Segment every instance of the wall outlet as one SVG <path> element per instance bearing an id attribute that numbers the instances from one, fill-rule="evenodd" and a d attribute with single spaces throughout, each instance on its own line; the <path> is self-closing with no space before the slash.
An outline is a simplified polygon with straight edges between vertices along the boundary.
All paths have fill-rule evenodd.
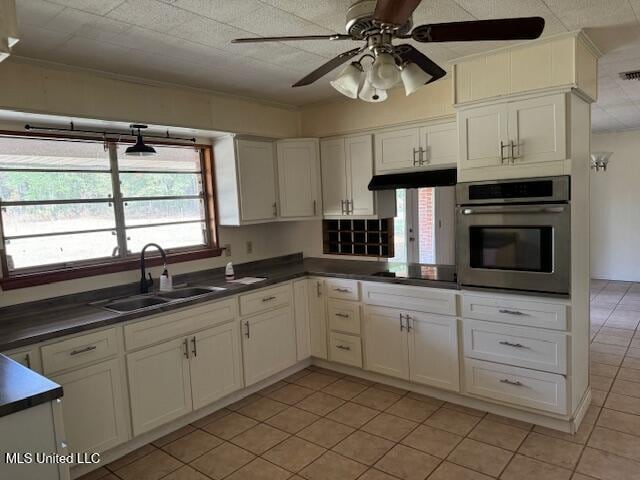
<path id="1" fill-rule="evenodd" d="M 252 241 L 247 241 L 246 244 L 246 252 L 247 254 L 251 254 L 253 251 L 253 245 Z"/>
<path id="2" fill-rule="evenodd" d="M 225 244 L 221 246 L 224 250 L 224 253 L 226 257 L 232 256 L 231 255 L 231 244 Z"/>

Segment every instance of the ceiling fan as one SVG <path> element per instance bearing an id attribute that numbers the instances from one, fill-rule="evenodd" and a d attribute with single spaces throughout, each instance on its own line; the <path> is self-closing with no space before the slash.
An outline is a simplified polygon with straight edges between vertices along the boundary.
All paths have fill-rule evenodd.
<path id="1" fill-rule="evenodd" d="M 422 86 L 442 78 L 447 72 L 409 43 L 393 45 L 394 39 L 411 39 L 422 43 L 443 42 L 513 40 L 537 39 L 544 29 L 545 21 L 540 17 L 527 17 L 468 21 L 421 25 L 413 28 L 412 14 L 422 0 L 357 0 L 347 11 L 345 34 L 241 38 L 232 40 L 233 43 L 278 42 L 308 40 L 360 40 L 366 43 L 362 46 L 342 53 L 318 68 L 293 85 L 297 87 L 309 85 L 349 60 L 363 54 L 359 60 L 350 62 L 330 84 L 346 96 L 373 102 L 384 101 L 387 96 L 386 91 L 402 80 L 407 96 Z M 365 59 L 371 61 L 368 65 L 364 64 Z"/>

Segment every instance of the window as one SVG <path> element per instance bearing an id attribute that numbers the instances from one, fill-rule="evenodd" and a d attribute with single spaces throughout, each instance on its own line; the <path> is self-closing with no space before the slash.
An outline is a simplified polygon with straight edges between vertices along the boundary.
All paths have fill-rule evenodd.
<path id="1" fill-rule="evenodd" d="M 455 193 L 453 187 L 436 187 L 438 188 L 396 189 L 397 215 L 394 221 L 395 256 L 388 261 L 396 262 L 422 263 L 429 264 L 454 264 L 454 223 Z"/>
<path id="2" fill-rule="evenodd" d="M 0 137 L 0 191 L 2 246 L 1 255 L 4 279 L 22 275 L 99 265 L 130 262 L 146 243 L 155 242 L 174 254 L 206 250 L 215 251 L 215 229 L 210 228 L 212 187 L 202 169 L 207 156 L 206 147 L 193 147 L 154 145 L 158 155 L 150 157 L 130 157 L 123 155 L 126 145 L 98 142 L 82 140 L 15 137 Z"/>

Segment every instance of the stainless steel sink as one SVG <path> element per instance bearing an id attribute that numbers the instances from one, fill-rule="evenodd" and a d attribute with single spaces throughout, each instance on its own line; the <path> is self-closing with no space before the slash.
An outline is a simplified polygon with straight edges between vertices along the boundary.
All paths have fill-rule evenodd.
<path id="1" fill-rule="evenodd" d="M 222 291 L 227 290 L 222 287 L 188 287 L 174 290 L 167 292 L 159 292 L 158 296 L 162 298 L 174 300 L 191 298 L 209 294 L 213 292 Z"/>
<path id="2" fill-rule="evenodd" d="M 165 304 L 170 303 L 170 300 L 154 296 L 138 296 L 136 297 L 132 297 L 111 301 L 105 304 L 101 305 L 101 307 L 118 313 L 124 313 L 159 306 Z"/>

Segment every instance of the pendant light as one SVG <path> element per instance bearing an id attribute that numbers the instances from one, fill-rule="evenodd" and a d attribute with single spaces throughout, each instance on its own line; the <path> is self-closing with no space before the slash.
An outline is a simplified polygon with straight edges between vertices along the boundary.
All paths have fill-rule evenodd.
<path id="1" fill-rule="evenodd" d="M 387 98 L 387 94 L 386 90 L 376 88 L 371 82 L 371 78 L 372 74 L 370 69 L 360 91 L 359 96 L 360 99 L 369 102 L 375 103 L 385 101 Z"/>
<path id="2" fill-rule="evenodd" d="M 358 93 L 363 74 L 363 66 L 358 62 L 352 62 L 343 69 L 334 80 L 330 82 L 331 86 L 344 95 L 354 99 L 358 97 Z"/>
<path id="3" fill-rule="evenodd" d="M 385 90 L 391 88 L 400 81 L 400 70 L 394 58 L 390 53 L 382 52 L 376 54 L 376 57 L 371 69 L 370 83 L 376 88 Z"/>
<path id="4" fill-rule="evenodd" d="M 142 137 L 141 133 L 141 129 L 147 128 L 147 125 L 139 124 L 131 124 L 130 128 L 134 130 L 136 129 L 138 130 L 136 143 L 126 149 L 125 154 L 131 156 L 148 156 L 156 154 L 156 150 L 152 147 L 145 144 Z"/>

